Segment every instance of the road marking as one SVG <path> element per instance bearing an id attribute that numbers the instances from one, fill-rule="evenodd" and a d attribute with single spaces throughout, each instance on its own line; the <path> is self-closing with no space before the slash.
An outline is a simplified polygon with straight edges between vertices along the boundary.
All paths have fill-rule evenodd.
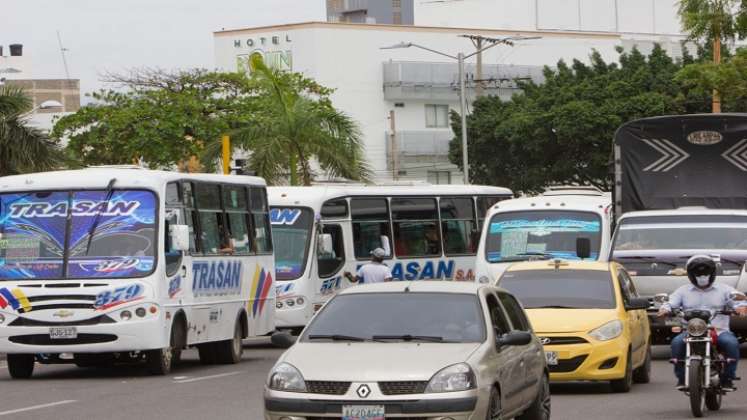
<path id="1" fill-rule="evenodd" d="M 0 412 L 0 416 L 4 416 L 18 413 L 23 412 L 46 408 L 56 406 L 74 403 L 78 400 L 64 400 L 60 401 L 51 403 L 32 406 L 24 408 L 6 411 Z"/>
<path id="2" fill-rule="evenodd" d="M 243 373 L 241 370 L 236 372 L 232 372 L 220 374 L 206 376 L 180 380 L 175 380 L 174 383 L 179 384 L 195 382 L 205 380 L 215 379 L 225 377 L 236 375 Z"/>

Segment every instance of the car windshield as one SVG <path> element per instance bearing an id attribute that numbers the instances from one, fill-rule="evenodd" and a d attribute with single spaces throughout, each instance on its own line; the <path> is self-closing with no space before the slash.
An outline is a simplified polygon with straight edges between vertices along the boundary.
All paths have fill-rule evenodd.
<path id="1" fill-rule="evenodd" d="M 482 342 L 485 338 L 485 328 L 479 301 L 476 295 L 467 294 L 410 292 L 408 293 L 375 293 L 343 294 L 332 299 L 314 319 L 305 332 L 303 340 L 310 341 L 332 337 L 352 337 L 365 340 L 405 341 L 414 340 L 453 342 Z"/>
<path id="2" fill-rule="evenodd" d="M 155 266 L 157 201 L 154 193 L 142 190 L 88 190 L 78 191 L 26 192 L 0 194 L 0 280 L 35 279 L 105 278 L 139 277 L 149 274 Z"/>
<path id="3" fill-rule="evenodd" d="M 526 309 L 541 308 L 609 309 L 616 308 L 611 276 L 608 271 L 592 270 L 561 270 L 543 270 L 509 271 L 505 273 L 499 282 L 499 286 L 509 291 L 517 297 Z"/>
<path id="4" fill-rule="evenodd" d="M 486 257 L 489 262 L 494 263 L 514 261 L 530 258 L 534 256 L 544 256 L 548 258 L 579 259 L 576 253 L 576 242 L 578 238 L 588 238 L 591 242 L 591 259 L 598 259 L 601 241 L 601 218 L 594 213 L 578 211 L 545 211 L 535 210 L 500 213 L 493 216 L 489 224 L 486 245 Z"/>
<path id="5" fill-rule="evenodd" d="M 302 276 L 305 269 L 313 221 L 313 212 L 307 208 L 271 208 L 270 216 L 272 227 L 272 235 L 274 247 L 276 279 L 280 281 L 294 280 Z"/>
<path id="6" fill-rule="evenodd" d="M 645 217 L 624 219 L 618 229 L 613 246 L 613 251 L 656 250 L 696 249 L 711 250 L 747 250 L 747 217 L 729 216 L 712 216 L 706 219 L 701 216 L 671 216 L 669 217 Z"/>

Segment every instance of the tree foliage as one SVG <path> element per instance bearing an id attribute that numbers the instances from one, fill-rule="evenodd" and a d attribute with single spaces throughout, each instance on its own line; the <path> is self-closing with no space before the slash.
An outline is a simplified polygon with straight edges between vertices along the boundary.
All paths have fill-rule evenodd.
<path id="1" fill-rule="evenodd" d="M 51 170 L 58 168 L 65 163 L 57 141 L 50 139 L 46 133 L 34 127 L 28 125 L 28 114 L 33 111 L 33 101 L 21 88 L 8 85 L 0 85 L 0 176 L 10 175 Z"/>
<path id="2" fill-rule="evenodd" d="M 684 64 L 697 61 L 686 53 L 682 62 L 675 62 L 658 44 L 648 57 L 636 50 L 620 52 L 619 63 L 606 63 L 598 52 L 593 52 L 588 64 L 575 60 L 569 65 L 561 60 L 555 68 L 544 68 L 544 84 L 522 83 L 523 93 L 515 95 L 510 101 L 502 102 L 498 97 L 482 97 L 475 102 L 473 112 L 468 118 L 468 133 L 471 180 L 475 183 L 499 185 L 511 188 L 516 192 L 538 192 L 548 185 L 557 184 L 593 185 L 607 191 L 611 189 L 610 165 L 612 154 L 612 140 L 616 129 L 625 122 L 642 117 L 667 114 L 702 112 L 708 109 L 709 97 L 702 91 L 681 86 L 674 77 Z M 456 137 L 451 144 L 451 162 L 461 166 L 461 133 L 458 115 L 452 112 L 452 126 Z"/>
<path id="3" fill-rule="evenodd" d="M 704 41 L 709 44 L 716 40 L 723 42 L 732 42 L 736 38 L 743 39 L 747 34 L 747 0 L 680 0 L 678 12 L 680 17 L 683 31 L 688 34 L 691 40 L 698 41 Z"/>
<path id="4" fill-rule="evenodd" d="M 738 49 L 734 55 L 727 57 L 720 65 L 709 61 L 691 64 L 686 66 L 677 73 L 676 81 L 685 87 L 704 96 L 715 90 L 721 93 L 722 100 L 724 104 L 723 109 L 728 112 L 744 112 L 747 108 L 747 49 Z"/>
<path id="5" fill-rule="evenodd" d="M 353 180 L 366 181 L 370 180 L 371 172 L 363 156 L 363 144 L 358 126 L 351 118 L 334 107 L 329 98 L 332 91 L 298 75 L 269 68 L 263 61 L 261 55 L 255 53 L 250 60 L 254 80 L 263 94 L 257 98 L 260 105 L 249 123 L 242 124 L 233 132 L 234 146 L 251 152 L 248 166 L 272 183 L 288 177 L 292 185 L 310 185 L 315 175 L 312 162 L 317 163 L 321 169 L 331 177 L 343 177 Z M 216 145 L 212 149 L 213 157 L 218 151 Z"/>

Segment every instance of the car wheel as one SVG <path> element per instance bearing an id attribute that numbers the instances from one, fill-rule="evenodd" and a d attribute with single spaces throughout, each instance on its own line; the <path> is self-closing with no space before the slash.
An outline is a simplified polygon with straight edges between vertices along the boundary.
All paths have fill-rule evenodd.
<path id="1" fill-rule="evenodd" d="M 491 390 L 486 418 L 486 420 L 502 420 L 502 407 L 500 394 L 494 386 Z"/>
<path id="2" fill-rule="evenodd" d="M 519 420 L 549 420 L 551 413 L 551 398 L 549 386 L 549 379 L 543 374 L 537 395 L 531 406 L 522 414 L 516 418 Z"/>
<path id="3" fill-rule="evenodd" d="M 640 384 L 649 383 L 651 375 L 651 371 L 652 351 L 650 345 L 647 349 L 646 357 L 644 363 L 638 368 L 634 370 L 633 375 L 633 381 Z"/>
<path id="4" fill-rule="evenodd" d="M 620 393 L 624 393 L 629 392 L 632 387 L 633 378 L 632 357 L 630 350 L 627 355 L 626 360 L 625 374 L 623 378 L 616 380 L 612 380 L 610 383 L 613 392 Z"/>
<path id="5" fill-rule="evenodd" d="M 7 354 L 7 365 L 10 376 L 15 379 L 29 379 L 33 373 L 35 365 L 35 356 L 32 354 Z"/>

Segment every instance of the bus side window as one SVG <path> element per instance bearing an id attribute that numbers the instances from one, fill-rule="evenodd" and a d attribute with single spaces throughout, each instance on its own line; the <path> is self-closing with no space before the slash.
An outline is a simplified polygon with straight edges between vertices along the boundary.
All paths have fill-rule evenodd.
<path id="1" fill-rule="evenodd" d="M 190 254 L 196 254 L 201 252 L 200 241 L 199 243 L 198 236 L 199 226 L 197 212 L 195 209 L 192 184 L 188 182 L 182 182 L 182 201 L 185 206 L 185 223 L 189 229 Z"/>
<path id="2" fill-rule="evenodd" d="M 399 257 L 410 257 L 441 256 L 441 237 L 438 222 L 438 215 L 435 198 L 397 198 L 392 198 L 391 203 L 395 242 L 395 254 Z"/>
<path id="3" fill-rule="evenodd" d="M 251 252 L 248 224 L 249 213 L 245 188 L 240 186 L 225 185 L 223 188 L 223 201 L 226 214 L 227 229 L 231 248 L 233 253 L 245 255 Z"/>
<path id="4" fill-rule="evenodd" d="M 329 234 L 332 238 L 333 249 L 332 253 L 324 254 L 318 251 L 317 256 L 319 277 L 324 278 L 329 277 L 337 273 L 342 267 L 345 261 L 345 256 L 343 235 L 341 226 L 335 224 L 333 225 L 324 225 L 322 233 Z"/>
<path id="5" fill-rule="evenodd" d="M 254 229 L 253 242 L 253 248 L 256 253 L 272 253 L 272 244 L 270 232 L 269 212 L 266 195 L 266 189 L 262 187 L 250 187 L 250 209 L 252 217 L 252 225 Z"/>
<path id="6" fill-rule="evenodd" d="M 440 199 L 440 213 L 442 221 L 442 232 L 444 239 L 445 255 L 463 255 L 474 254 L 476 251 L 477 238 L 476 237 L 477 228 L 474 209 L 474 203 L 472 198 L 452 198 L 444 197 Z"/>
<path id="7" fill-rule="evenodd" d="M 178 208 L 167 208 L 166 212 L 165 237 L 165 252 L 166 274 L 169 278 L 178 272 L 182 259 L 182 252 L 174 249 L 171 239 L 170 232 L 170 227 L 178 224 L 182 210 Z"/>
<path id="8" fill-rule="evenodd" d="M 481 229 L 485 218 L 487 213 L 493 205 L 503 200 L 510 198 L 511 197 L 489 196 L 481 196 L 477 198 L 477 207 L 478 225 L 478 229 Z"/>
<path id="9" fill-rule="evenodd" d="M 389 243 L 391 243 L 390 222 L 387 198 L 351 198 L 351 211 L 355 257 L 358 259 L 370 259 L 370 254 L 375 248 L 380 247 L 386 250 L 386 243 L 381 239 L 385 237 Z"/>

